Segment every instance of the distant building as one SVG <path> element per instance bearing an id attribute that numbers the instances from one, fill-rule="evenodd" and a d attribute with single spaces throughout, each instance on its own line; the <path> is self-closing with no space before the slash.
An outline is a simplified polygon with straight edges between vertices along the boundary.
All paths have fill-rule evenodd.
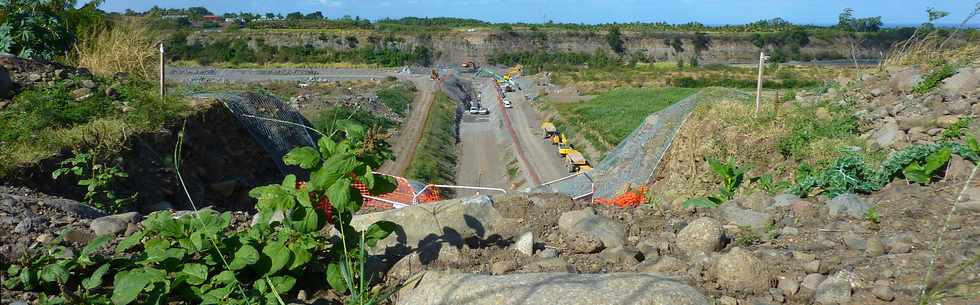
<path id="1" fill-rule="evenodd" d="M 222 18 L 218 16 L 212 15 L 206 15 L 201 18 L 205 21 L 212 22 L 221 22 L 222 20 Z"/>

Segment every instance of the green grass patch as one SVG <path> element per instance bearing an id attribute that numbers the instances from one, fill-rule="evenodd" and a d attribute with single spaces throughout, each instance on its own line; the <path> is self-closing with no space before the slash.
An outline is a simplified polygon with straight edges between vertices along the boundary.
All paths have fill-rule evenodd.
<path id="1" fill-rule="evenodd" d="M 455 182 L 455 176 L 457 160 L 456 151 L 456 114 L 457 104 L 442 93 L 438 93 L 425 123 L 423 135 L 405 174 L 409 178 L 431 183 L 437 183 L 442 184 Z"/>
<path id="2" fill-rule="evenodd" d="M 105 87 L 112 82 L 105 79 L 94 79 L 100 86 L 92 91 L 90 97 L 81 101 L 75 101 L 70 92 L 80 87 L 83 79 L 67 79 L 48 86 L 31 88 L 15 97 L 13 104 L 0 112 L 0 177 L 6 176 L 15 168 L 28 165 L 52 156 L 68 148 L 93 148 L 112 153 L 124 148 L 127 137 L 143 132 L 157 130 L 168 120 L 187 115 L 190 109 L 178 96 L 160 99 L 151 83 L 134 80 L 114 84 L 118 97 L 114 99 L 105 94 Z"/>
<path id="3" fill-rule="evenodd" d="M 918 84 L 913 88 L 913 92 L 919 94 L 923 94 L 927 93 L 939 85 L 941 81 L 952 76 L 956 73 L 956 68 L 951 65 L 946 64 L 936 68 L 932 71 Z"/>
<path id="4" fill-rule="evenodd" d="M 396 113 L 401 115 L 405 115 L 407 110 L 413 99 L 415 88 L 409 84 L 403 83 L 399 83 L 380 90 L 377 93 L 380 102 Z"/>
<path id="5" fill-rule="evenodd" d="M 312 117 L 311 122 L 314 128 L 326 133 L 331 133 L 335 128 L 337 121 L 350 120 L 357 122 L 366 127 L 371 128 L 379 128 L 387 130 L 398 126 L 397 122 L 391 120 L 383 117 L 376 116 L 365 110 L 358 110 L 353 108 L 343 107 L 331 107 L 318 112 Z"/>
<path id="6" fill-rule="evenodd" d="M 610 91 L 586 102 L 570 103 L 552 103 L 553 108 L 559 113 L 561 120 L 559 128 L 568 133 L 579 133 L 603 154 L 610 150 L 621 142 L 651 114 L 695 93 L 698 89 L 680 88 L 657 88 L 655 89 L 618 89 Z"/>

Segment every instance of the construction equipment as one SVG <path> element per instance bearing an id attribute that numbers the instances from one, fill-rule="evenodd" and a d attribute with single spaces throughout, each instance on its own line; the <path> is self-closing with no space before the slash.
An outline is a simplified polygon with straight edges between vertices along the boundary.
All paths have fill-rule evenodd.
<path id="1" fill-rule="evenodd" d="M 564 159 L 566 168 L 569 173 L 573 173 L 581 171 L 591 171 L 592 167 L 589 163 L 580 152 L 574 149 L 570 149 L 566 155 Z"/>
<path id="2" fill-rule="evenodd" d="M 431 72 L 431 78 L 432 80 L 436 80 L 440 77 L 439 76 L 438 72 L 434 69 L 432 69 Z"/>
<path id="3" fill-rule="evenodd" d="M 563 157 L 565 156 L 570 152 L 574 150 L 574 146 L 568 143 L 566 136 L 563 134 L 560 135 L 560 140 L 558 144 L 558 153 L 559 157 Z"/>
<path id="4" fill-rule="evenodd" d="M 518 64 L 508 70 L 504 75 L 504 79 L 509 81 L 513 78 L 521 75 L 523 71 L 523 66 L 520 64 Z"/>
<path id="5" fill-rule="evenodd" d="M 550 139 L 558 135 L 559 135 L 559 133 L 557 129 L 553 123 L 549 122 L 544 122 L 541 126 L 542 129 L 544 134 L 544 138 L 546 139 Z"/>
<path id="6" fill-rule="evenodd" d="M 461 64 L 461 68 L 466 72 L 476 72 L 476 71 L 478 68 L 476 64 L 472 61 L 467 61 Z"/>

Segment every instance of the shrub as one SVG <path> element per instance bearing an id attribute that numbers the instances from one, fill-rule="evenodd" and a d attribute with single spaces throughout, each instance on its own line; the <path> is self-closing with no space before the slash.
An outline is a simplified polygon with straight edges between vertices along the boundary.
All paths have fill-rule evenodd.
<path id="1" fill-rule="evenodd" d="M 923 94 L 927 93 L 939 85 L 941 81 L 949 77 L 953 76 L 956 72 L 956 68 L 951 65 L 946 64 L 937 68 L 932 71 L 918 84 L 913 88 L 913 92 L 919 94 Z"/>
<path id="2" fill-rule="evenodd" d="M 79 42 L 76 47 L 78 51 L 77 58 L 78 64 L 89 69 L 96 74 L 102 76 L 111 76 L 119 71 L 144 79 L 153 79 L 158 69 L 156 61 L 159 55 L 156 46 L 157 39 L 146 24 L 134 18 L 128 17 L 110 27 L 99 29 L 87 38 Z"/>

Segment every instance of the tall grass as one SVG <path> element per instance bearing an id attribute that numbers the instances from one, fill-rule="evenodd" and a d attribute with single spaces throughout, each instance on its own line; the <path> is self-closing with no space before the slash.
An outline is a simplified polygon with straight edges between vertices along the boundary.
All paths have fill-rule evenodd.
<path id="1" fill-rule="evenodd" d="M 158 40 L 155 34 L 145 22 L 135 18 L 124 18 L 108 27 L 99 28 L 86 38 L 76 44 L 77 62 L 79 66 L 88 68 L 94 73 L 101 76 L 109 76 L 120 72 L 144 79 L 152 79 L 158 71 Z"/>
<path id="2" fill-rule="evenodd" d="M 457 162 L 456 149 L 455 145 L 457 141 L 456 134 L 456 117 L 457 105 L 443 93 L 438 93 L 425 123 L 422 137 L 417 147 L 413 158 L 410 163 L 405 175 L 406 177 L 430 183 L 451 184 L 455 182 L 455 167 Z"/>

